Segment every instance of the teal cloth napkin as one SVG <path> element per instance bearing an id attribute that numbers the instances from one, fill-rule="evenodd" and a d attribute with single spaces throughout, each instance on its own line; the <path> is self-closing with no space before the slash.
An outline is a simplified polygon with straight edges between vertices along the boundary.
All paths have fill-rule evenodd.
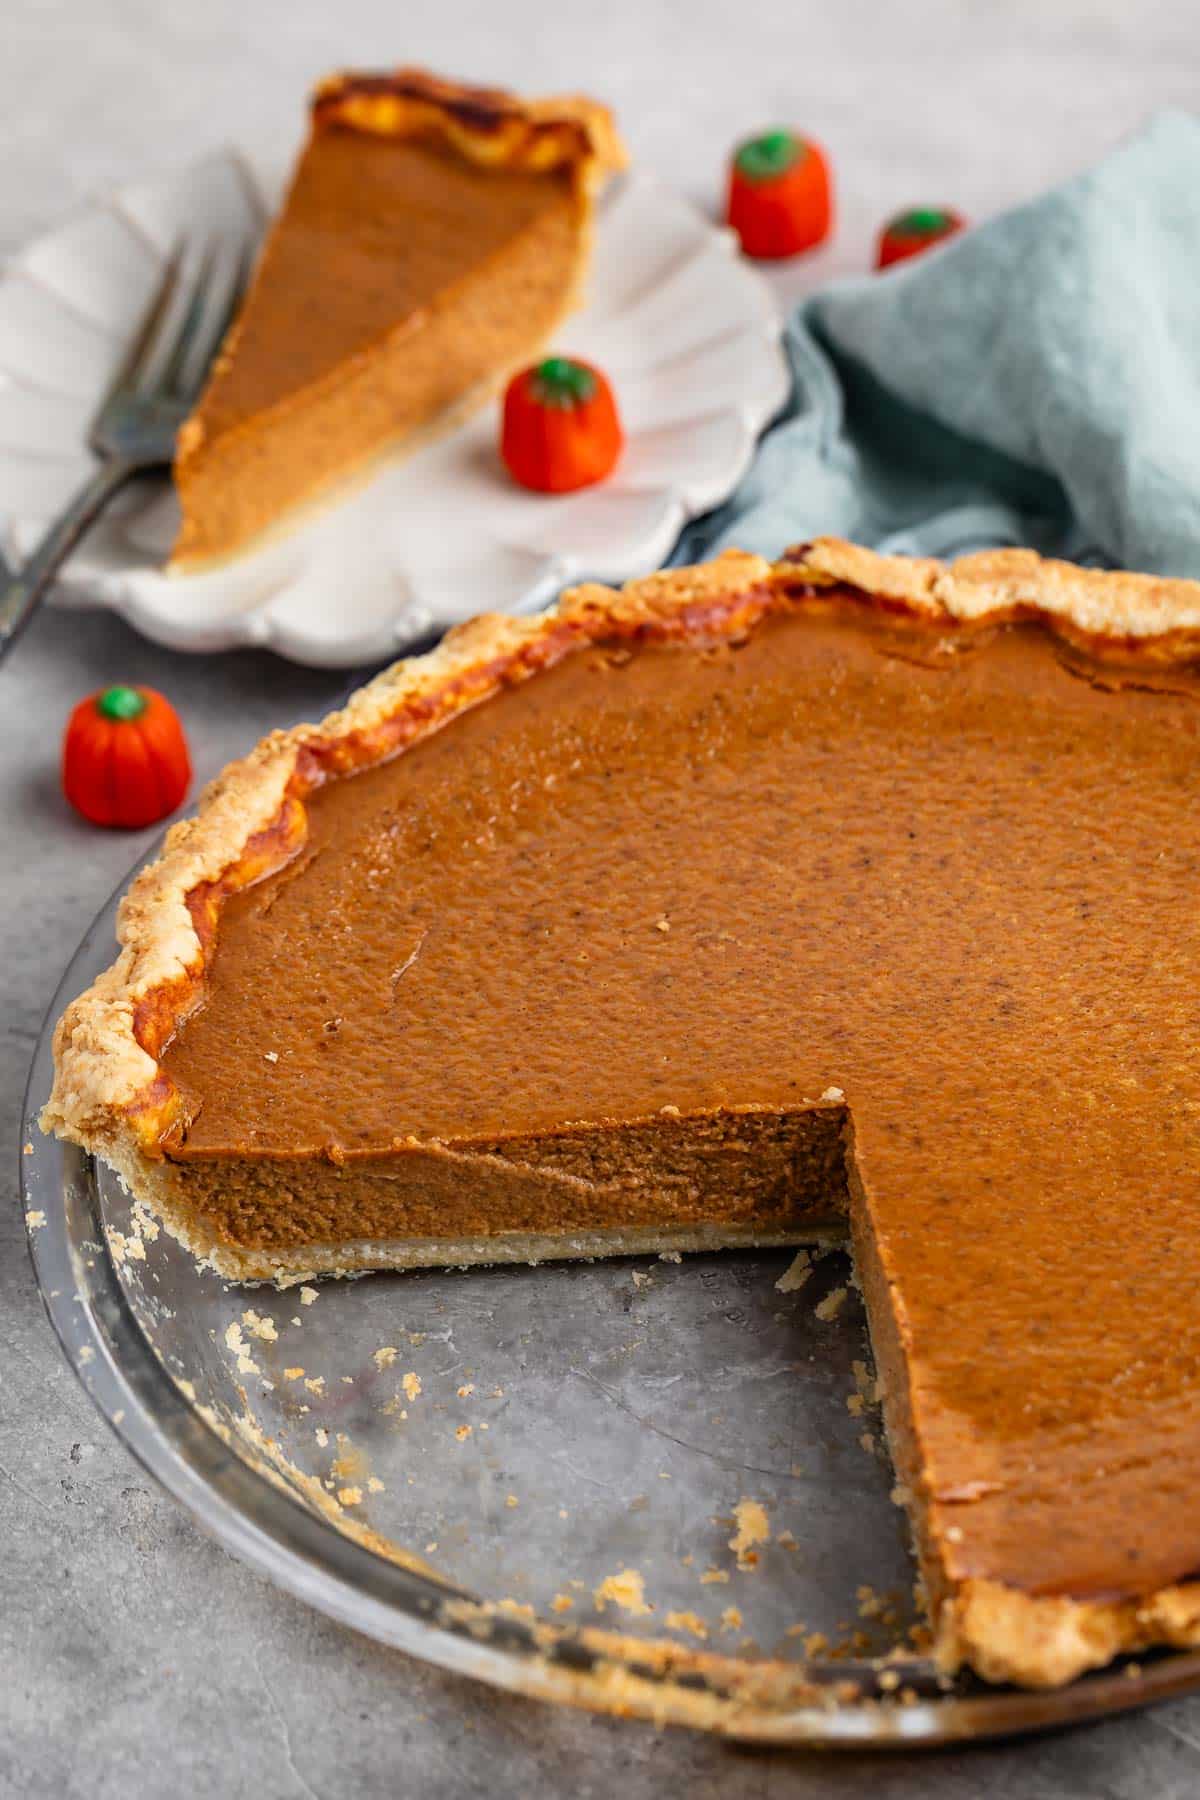
<path id="1" fill-rule="evenodd" d="M 988 546 L 1023 544 L 1069 559 L 1200 578 L 1200 121 L 1168 111 L 1090 171 L 890 272 L 839 283 L 805 301 L 788 326 L 795 389 L 788 410 L 764 441 L 751 471 L 728 504 L 690 526 L 673 560 L 689 561 L 731 544 L 773 555 L 791 544 L 826 532 L 896 552 L 949 555 Z"/>

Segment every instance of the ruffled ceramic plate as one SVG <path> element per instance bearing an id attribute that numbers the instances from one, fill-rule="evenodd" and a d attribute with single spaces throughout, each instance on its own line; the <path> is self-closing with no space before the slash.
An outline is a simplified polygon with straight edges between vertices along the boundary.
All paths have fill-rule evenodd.
<path id="1" fill-rule="evenodd" d="M 498 461 L 495 404 L 437 443 L 380 467 L 370 480 L 287 535 L 213 574 L 167 578 L 163 566 L 177 526 L 177 505 L 166 481 L 147 482 L 129 491 L 68 565 L 55 596 L 60 603 L 108 606 L 156 642 L 190 652 L 264 644 L 297 661 L 334 668 L 381 658 L 482 608 L 523 611 L 546 603 L 565 582 L 584 577 L 619 581 L 661 563 L 687 519 L 723 501 L 749 463 L 757 436 L 786 398 L 789 383 L 777 314 L 765 284 L 737 255 L 730 238 L 649 177 L 634 174 L 602 204 L 587 309 L 568 321 L 555 348 L 597 360 L 615 380 L 628 436 L 628 449 L 613 479 L 576 496 L 541 498 L 514 487 Z M 174 177 L 105 196 L 0 270 L 0 543 L 10 560 L 22 556 L 88 470 L 87 427 L 184 229 L 227 220 L 231 232 L 266 217 L 260 187 L 236 153 L 220 152 Z"/>

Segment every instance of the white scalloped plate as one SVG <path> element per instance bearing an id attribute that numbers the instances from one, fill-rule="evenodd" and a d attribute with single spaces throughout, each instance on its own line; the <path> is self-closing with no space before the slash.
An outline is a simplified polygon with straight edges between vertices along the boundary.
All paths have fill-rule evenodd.
<path id="1" fill-rule="evenodd" d="M 59 603 L 108 606 L 153 640 L 187 652 L 263 644 L 296 661 L 334 668 L 380 659 L 481 609 L 531 610 L 578 577 L 621 580 L 661 564 L 687 519 L 722 502 L 747 468 L 758 434 L 787 397 L 788 375 L 778 316 L 766 285 L 737 255 L 731 238 L 654 180 L 635 174 L 612 192 L 601 206 L 588 306 L 565 325 L 555 347 L 599 362 L 615 382 L 629 441 L 621 465 L 606 484 L 573 496 L 539 497 L 516 488 L 498 462 L 495 402 L 439 442 L 381 465 L 371 478 L 288 534 L 212 574 L 167 578 L 163 565 L 178 522 L 175 499 L 166 482 L 148 481 L 131 490 L 96 528 L 65 571 L 55 595 Z M 86 430 L 181 231 L 200 217 L 238 223 L 262 213 L 246 164 L 225 150 L 168 179 L 129 188 L 100 200 L 0 269 L 0 540 L 10 560 L 23 556 L 90 466 Z"/>

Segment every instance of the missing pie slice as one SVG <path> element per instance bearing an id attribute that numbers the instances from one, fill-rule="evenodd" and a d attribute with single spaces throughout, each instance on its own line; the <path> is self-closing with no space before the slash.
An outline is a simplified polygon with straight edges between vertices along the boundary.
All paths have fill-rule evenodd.
<path id="1" fill-rule="evenodd" d="M 515 367 L 532 358 L 578 300 L 589 253 L 593 199 L 605 176 L 626 160 L 608 111 L 584 97 L 525 101 L 503 92 L 465 87 L 414 70 L 384 75 L 343 74 L 324 81 L 314 95 L 310 133 L 281 212 L 268 237 L 250 289 L 195 412 L 179 433 L 174 475 L 183 519 L 171 567 L 184 570 L 228 558 L 384 452 L 416 443 L 484 400 Z"/>
<path id="2" fill-rule="evenodd" d="M 320 726 L 274 734 L 217 780 L 123 903 L 120 959 L 61 1019 L 46 1125 L 99 1154 L 224 1274 L 291 1281 L 316 1272 L 801 1241 L 833 1220 L 848 1229 L 866 1299 L 897 1477 L 906 1495 L 942 1658 L 994 1678 L 1053 1685 L 1132 1646 L 1200 1643 L 1200 808 L 1200 584 L 1080 570 L 1018 551 L 977 555 L 948 568 L 817 540 L 772 565 L 741 553 L 611 590 L 582 586 L 536 620 L 480 617 L 421 660 L 395 665 Z"/>

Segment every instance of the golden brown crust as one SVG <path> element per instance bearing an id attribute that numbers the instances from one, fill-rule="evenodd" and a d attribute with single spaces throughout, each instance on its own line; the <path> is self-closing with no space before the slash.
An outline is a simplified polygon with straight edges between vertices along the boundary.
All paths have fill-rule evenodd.
<path id="1" fill-rule="evenodd" d="M 1137 1601 L 1094 1602 L 1063 1596 L 1030 1595 L 988 1580 L 968 1579 L 946 1601 L 939 1614 L 936 1647 L 938 1662 L 949 1672 L 967 1663 L 988 1681 L 1016 1683 L 1028 1687 L 1061 1687 L 1088 1669 L 1102 1667 L 1120 1654 L 1162 1645 L 1184 1648 L 1200 1645 L 1200 1584 L 1190 1583 L 1168 1587 Z"/>
<path id="2" fill-rule="evenodd" d="M 312 106 L 314 130 L 347 129 L 377 135 L 437 142 L 480 164 L 536 172 L 572 168 L 588 189 L 627 164 L 628 157 L 609 110 L 594 100 L 576 95 L 526 100 L 503 90 L 467 86 L 413 67 L 382 73 L 344 72 L 328 76 L 315 90 Z"/>
<path id="3" fill-rule="evenodd" d="M 821 538 L 786 551 L 780 568 L 793 568 L 799 577 L 821 585 L 847 585 L 928 617 L 967 624 L 1039 617 L 1062 635 L 1092 649 L 1128 645 L 1158 661 L 1181 661 L 1200 654 L 1200 582 L 1120 571 L 1095 570 L 1043 558 L 1028 549 L 998 549 L 967 555 L 948 565 L 932 559 L 881 555 L 835 538 Z"/>

